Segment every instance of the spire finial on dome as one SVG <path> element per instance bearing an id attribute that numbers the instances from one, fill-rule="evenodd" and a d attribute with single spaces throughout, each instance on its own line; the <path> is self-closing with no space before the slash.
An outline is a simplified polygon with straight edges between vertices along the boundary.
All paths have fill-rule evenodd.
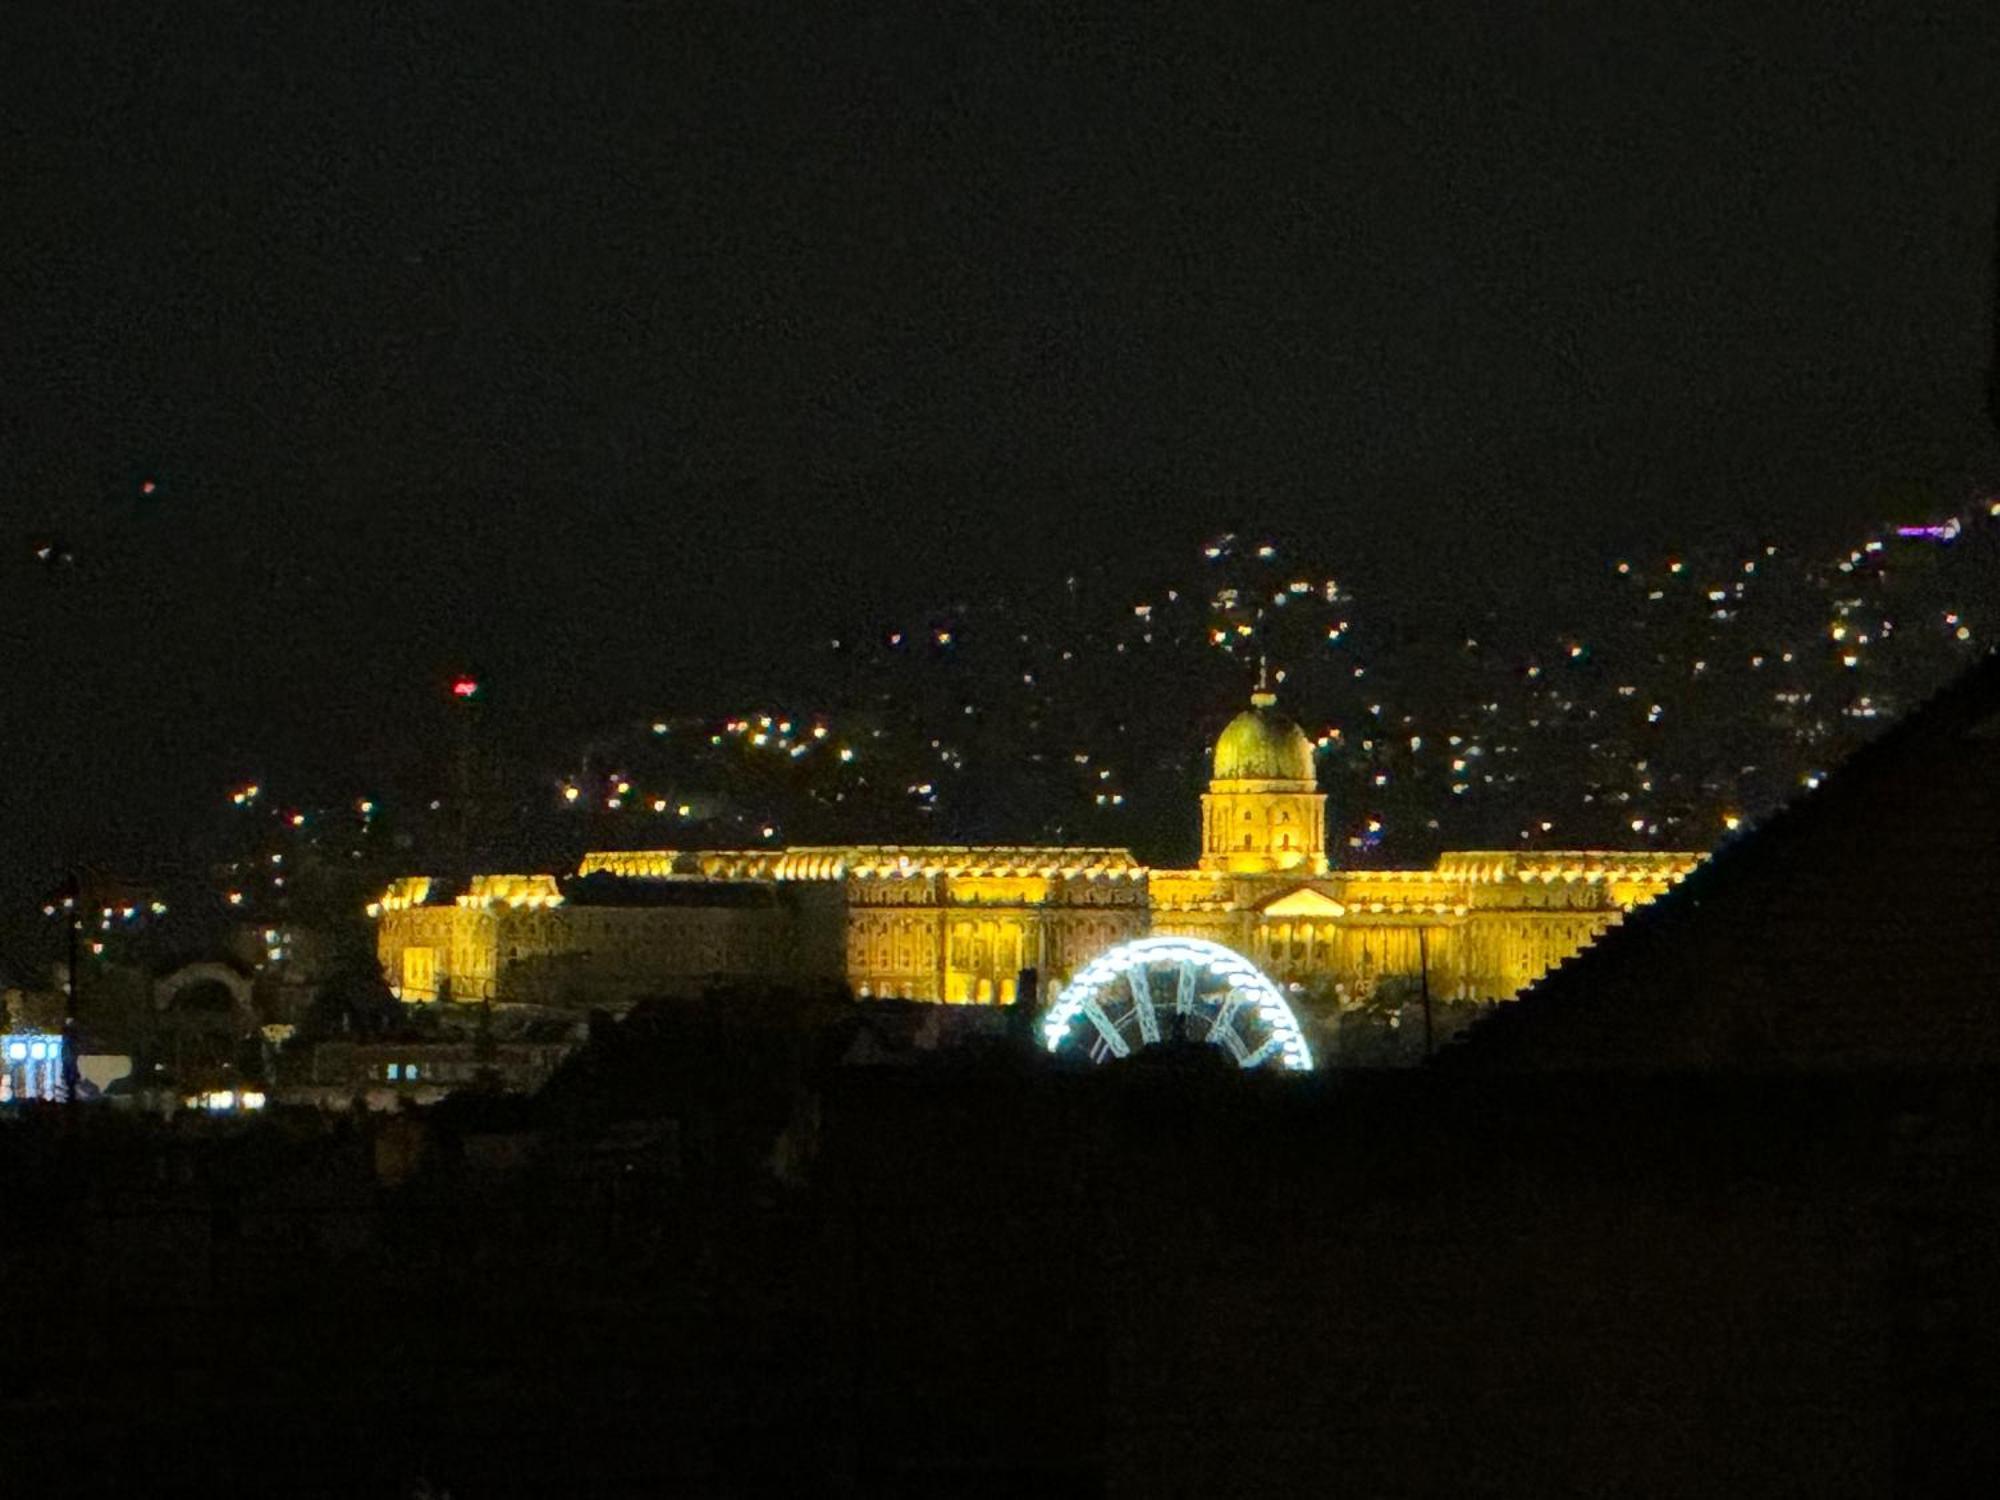
<path id="1" fill-rule="evenodd" d="M 1252 706 L 1263 707 L 1273 707 L 1277 701 L 1275 692 L 1271 689 L 1269 680 L 1268 657 L 1260 652 L 1259 661 L 1259 673 L 1256 686 L 1251 696 Z"/>

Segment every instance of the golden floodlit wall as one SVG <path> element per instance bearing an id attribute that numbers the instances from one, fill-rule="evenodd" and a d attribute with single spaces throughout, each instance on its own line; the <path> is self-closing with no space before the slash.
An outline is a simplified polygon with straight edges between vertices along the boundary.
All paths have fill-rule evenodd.
<path id="1" fill-rule="evenodd" d="M 1657 897 L 1696 865 L 1698 854 L 1612 851 L 1453 851 L 1427 870 L 1343 871 L 1325 867 L 1325 798 L 1315 788 L 1311 744 L 1262 689 L 1219 739 L 1202 815 L 1202 857 L 1196 870 L 1149 870 L 1124 849 L 1026 846 L 850 845 L 772 849 L 607 851 L 584 856 L 570 891 L 552 875 L 478 875 L 456 896 L 427 876 L 396 880 L 372 906 L 383 973 L 400 998 L 623 1005 L 648 995 L 688 993 L 720 980 L 843 981 L 858 995 L 977 1004 L 1011 1003 L 1022 969 L 1059 983 L 1112 945 L 1152 933 L 1207 938 L 1249 956 L 1274 978 L 1336 1000 L 1360 1000 L 1388 982 L 1417 980 L 1442 999 L 1505 1000 L 1590 942 L 1634 906 Z"/>
<path id="2" fill-rule="evenodd" d="M 1204 937 L 1245 953 L 1278 980 L 1361 997 L 1388 979 L 1424 977 L 1439 998 L 1494 1000 L 1513 995 L 1692 869 L 1699 856 L 1449 854 L 1431 871 L 1288 873 L 1146 870 L 1133 862 L 1080 866 L 1046 849 L 1047 874 L 951 874 L 942 862 L 884 863 L 861 847 L 817 878 L 739 880 L 726 859 L 721 874 L 656 877 L 693 887 L 686 903 L 658 906 L 509 899 L 519 888 L 503 882 L 442 904 L 411 904 L 409 881 L 379 902 L 379 957 L 400 998 L 625 1004 L 646 994 L 684 993 L 718 980 L 843 980 L 860 996 L 1008 1004 L 1022 968 L 1059 982 L 1109 946 L 1151 933 Z M 724 903 L 747 886 L 772 894 L 764 904 Z"/>

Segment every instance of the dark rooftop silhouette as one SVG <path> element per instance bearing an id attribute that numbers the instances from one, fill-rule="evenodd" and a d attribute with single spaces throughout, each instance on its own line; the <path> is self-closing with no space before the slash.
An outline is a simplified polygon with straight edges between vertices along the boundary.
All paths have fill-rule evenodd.
<path id="1" fill-rule="evenodd" d="M 1681 885 L 1469 1030 L 1441 1065 L 1475 1069 L 1824 1070 L 1982 1066 L 2000 1061 L 2000 1007 L 1994 1003 L 2000 944 L 1992 894 L 2000 888 L 2000 659 L 1991 654 L 1809 793 L 1699 867 Z"/>

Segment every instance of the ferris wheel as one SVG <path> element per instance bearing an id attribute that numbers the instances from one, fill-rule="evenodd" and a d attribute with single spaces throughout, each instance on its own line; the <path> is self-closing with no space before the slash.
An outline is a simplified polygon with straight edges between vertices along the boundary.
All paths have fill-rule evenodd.
<path id="1" fill-rule="evenodd" d="M 1247 959 L 1220 944 L 1190 937 L 1155 937 L 1120 944 L 1089 962 L 1058 994 L 1041 1022 L 1044 1042 L 1050 1053 L 1078 1052 L 1097 1062 L 1130 1056 L 1135 1049 L 1176 1036 L 1221 1046 L 1243 1069 L 1271 1065 L 1290 1071 L 1311 1071 L 1312 1056 L 1294 1013 L 1273 981 Z"/>

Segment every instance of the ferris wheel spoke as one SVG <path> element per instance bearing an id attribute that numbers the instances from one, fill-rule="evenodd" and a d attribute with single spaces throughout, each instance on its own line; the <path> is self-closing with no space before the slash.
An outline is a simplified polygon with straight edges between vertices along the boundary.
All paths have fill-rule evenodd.
<path id="1" fill-rule="evenodd" d="M 1240 990 L 1232 988 L 1220 1004 L 1210 1026 L 1210 1037 L 1219 1039 L 1219 1034 L 1226 1033 L 1232 1035 L 1235 1015 L 1246 1001 Z"/>
<path id="2" fill-rule="evenodd" d="M 1148 973 L 1144 963 L 1136 963 L 1127 968 L 1126 975 L 1133 999 L 1142 1043 L 1151 1044 L 1161 1040 L 1157 1015 L 1151 994 Z"/>
<path id="3" fill-rule="evenodd" d="M 1252 1066 L 1249 1052 L 1244 1042 L 1231 1027 L 1217 1027 L 1211 1029 L 1208 1040 L 1223 1047 L 1240 1066 L 1247 1067 Z"/>
<path id="4" fill-rule="evenodd" d="M 1130 1047 L 1117 1026 L 1108 1016 L 1094 995 L 1084 1002 L 1082 1010 L 1102 1039 L 1105 1046 L 1115 1057 L 1124 1058 L 1130 1055 Z"/>
<path id="5" fill-rule="evenodd" d="M 1284 1038 L 1274 1033 L 1252 1052 L 1240 1057 L 1241 1067 L 1252 1068 L 1259 1066 L 1280 1051 L 1284 1044 Z"/>

